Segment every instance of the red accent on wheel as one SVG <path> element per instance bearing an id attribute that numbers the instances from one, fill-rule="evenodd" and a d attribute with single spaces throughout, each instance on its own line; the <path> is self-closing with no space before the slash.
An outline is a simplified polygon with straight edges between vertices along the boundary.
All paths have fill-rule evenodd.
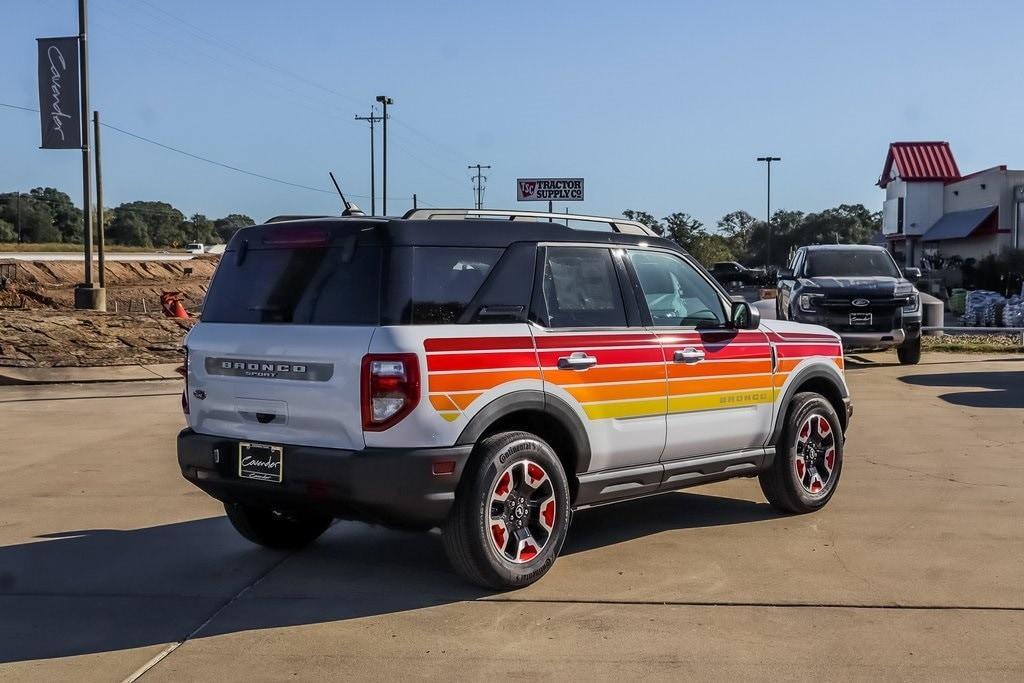
<path id="1" fill-rule="evenodd" d="M 506 471 L 501 478 L 495 490 L 495 496 L 501 496 L 506 495 L 510 491 L 511 477 L 510 473 Z"/>
<path id="2" fill-rule="evenodd" d="M 555 500 L 550 500 L 541 511 L 542 515 L 548 528 L 553 528 L 553 525 L 555 517 Z"/>
<path id="3" fill-rule="evenodd" d="M 522 547 L 518 559 L 523 562 L 533 559 L 539 552 L 536 546 L 535 546 L 526 541 Z"/>
<path id="4" fill-rule="evenodd" d="M 814 478 L 810 485 L 810 491 L 812 494 L 820 491 L 822 487 L 820 480 Z"/>
<path id="5" fill-rule="evenodd" d="M 830 433 L 831 429 L 830 425 L 825 417 L 819 416 L 819 430 L 821 435 L 827 435 Z"/>
<path id="6" fill-rule="evenodd" d="M 810 421 L 806 421 L 803 426 L 800 433 L 800 438 L 805 439 L 809 437 L 810 433 L 811 425 Z"/>
<path id="7" fill-rule="evenodd" d="M 795 462 L 796 470 L 799 478 L 802 480 L 804 476 L 805 470 L 805 462 L 801 459 L 797 459 Z"/>
<path id="8" fill-rule="evenodd" d="M 825 462 L 828 469 L 830 473 L 833 470 L 835 461 L 835 450 L 831 449 L 826 453 L 825 458 Z"/>
<path id="9" fill-rule="evenodd" d="M 527 467 L 527 472 L 532 482 L 536 482 L 542 480 L 545 476 L 544 470 L 534 463 L 530 462 Z"/>
<path id="10" fill-rule="evenodd" d="M 491 527 L 492 533 L 496 546 L 499 550 L 503 550 L 506 544 L 505 533 L 506 535 L 506 530 L 501 526 L 497 524 L 493 524 Z"/>

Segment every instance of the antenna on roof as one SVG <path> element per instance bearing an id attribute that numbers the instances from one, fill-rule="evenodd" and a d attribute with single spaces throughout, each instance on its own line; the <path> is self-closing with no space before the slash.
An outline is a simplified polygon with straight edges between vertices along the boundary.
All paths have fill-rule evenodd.
<path id="1" fill-rule="evenodd" d="M 350 203 L 345 197 L 332 171 L 329 171 L 329 174 L 343 203 L 344 209 L 341 216 L 363 216 L 365 215 L 359 207 L 353 203 Z"/>

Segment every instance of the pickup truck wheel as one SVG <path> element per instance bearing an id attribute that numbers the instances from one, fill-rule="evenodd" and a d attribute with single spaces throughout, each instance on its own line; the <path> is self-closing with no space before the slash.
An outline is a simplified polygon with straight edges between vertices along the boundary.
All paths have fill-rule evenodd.
<path id="1" fill-rule="evenodd" d="M 841 474 L 843 459 L 843 436 L 838 416 L 829 402 L 819 394 L 802 391 L 793 398 L 777 445 L 775 458 L 771 467 L 759 475 L 759 481 L 764 495 L 773 507 L 789 513 L 808 513 L 824 507 L 835 492 Z"/>
<path id="2" fill-rule="evenodd" d="M 467 468 L 456 494 L 455 502 L 441 534 L 446 553 L 455 570 L 469 581 L 490 589 L 505 590 L 529 585 L 543 576 L 552 566 L 560 551 L 569 526 L 570 506 L 568 483 L 561 463 L 549 445 L 537 436 L 526 432 L 505 432 L 486 438 L 477 445 L 471 467 Z"/>
<path id="3" fill-rule="evenodd" d="M 224 507 L 229 521 L 242 536 L 253 543 L 269 548 L 278 549 L 295 549 L 303 547 L 315 541 L 332 524 L 333 518 L 329 516 L 306 513 L 292 513 L 268 508 L 248 506 L 236 503 L 225 503 Z"/>
<path id="4" fill-rule="evenodd" d="M 897 353 L 899 361 L 902 365 L 912 365 L 920 363 L 921 353 L 921 337 L 917 336 L 907 340 L 897 348 Z"/>

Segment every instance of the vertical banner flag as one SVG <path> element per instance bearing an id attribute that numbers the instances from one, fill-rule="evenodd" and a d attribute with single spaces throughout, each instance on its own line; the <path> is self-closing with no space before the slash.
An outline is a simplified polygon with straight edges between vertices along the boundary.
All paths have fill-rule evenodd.
<path id="1" fill-rule="evenodd" d="M 41 149 L 82 149 L 82 127 L 80 99 L 79 45 L 77 36 L 69 37 L 45 38 L 38 39 L 38 69 L 41 129 Z"/>

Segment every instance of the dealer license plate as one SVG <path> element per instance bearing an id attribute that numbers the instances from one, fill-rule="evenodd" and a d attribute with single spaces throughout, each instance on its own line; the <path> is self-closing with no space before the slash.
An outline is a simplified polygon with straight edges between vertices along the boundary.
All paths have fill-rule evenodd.
<path id="1" fill-rule="evenodd" d="M 851 325 L 863 325 L 867 326 L 872 324 L 872 313 L 866 312 L 849 313 L 849 320 Z"/>
<path id="2" fill-rule="evenodd" d="M 241 442 L 239 445 L 238 474 L 240 478 L 277 483 L 281 483 L 283 479 L 283 447 L 264 444 Z"/>

